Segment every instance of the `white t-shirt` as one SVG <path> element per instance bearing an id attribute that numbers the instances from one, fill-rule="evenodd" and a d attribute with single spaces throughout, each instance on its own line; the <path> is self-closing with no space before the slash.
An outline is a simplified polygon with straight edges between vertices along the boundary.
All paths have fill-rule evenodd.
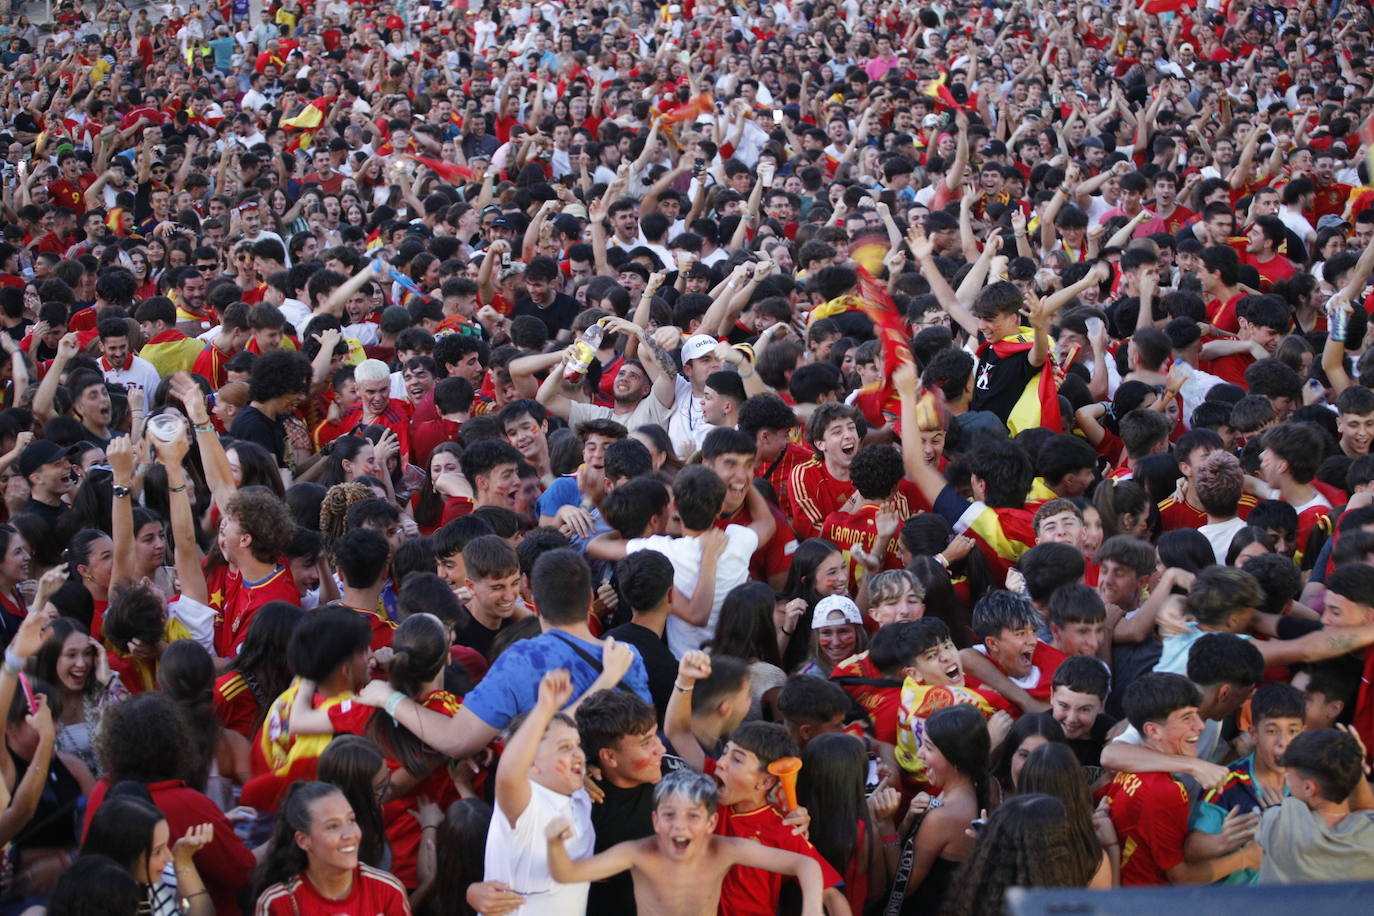
<path id="1" fill-rule="evenodd" d="M 279 309 L 292 327 L 297 335 L 302 334 L 313 315 L 312 311 L 306 303 L 293 298 L 285 298 Z"/>
<path id="2" fill-rule="evenodd" d="M 585 912 L 589 886 L 587 882 L 564 884 L 554 881 L 549 873 L 545 830 L 555 819 L 566 818 L 572 826 L 573 836 L 564 843 L 569 857 L 576 860 L 593 854 L 595 834 L 590 819 L 590 799 L 582 788 L 570 796 L 562 795 L 531 781 L 529 803 L 513 827 L 497 806 L 494 811 L 487 837 L 485 852 L 484 880 L 501 882 L 526 896 L 526 901 L 516 912 L 524 916 L 563 916 Z"/>
<path id="3" fill-rule="evenodd" d="M 1211 523 L 1200 526 L 1197 530 L 1207 538 L 1213 549 L 1217 564 L 1225 566 L 1227 553 L 1236 532 L 1247 525 L 1244 519 L 1237 517 L 1227 521 L 1218 523 Z"/>
<path id="4" fill-rule="evenodd" d="M 103 373 L 105 381 L 110 384 L 115 384 L 127 389 L 141 389 L 146 395 L 145 402 L 151 404 L 152 396 L 160 383 L 161 378 L 156 368 L 148 361 L 138 356 L 133 356 L 128 369 L 105 369 Z"/>
<path id="5" fill-rule="evenodd" d="M 698 650 L 702 643 L 713 637 L 724 599 L 731 590 L 748 580 L 750 560 L 758 546 L 758 535 L 752 528 L 733 524 L 726 527 L 727 544 L 717 559 L 715 584 L 710 615 L 707 625 L 702 627 L 695 626 L 675 615 L 668 615 L 666 632 L 669 649 L 680 659 L 687 651 Z M 632 539 L 626 543 L 626 554 L 648 549 L 660 551 L 672 562 L 674 569 L 674 587 L 689 599 L 695 592 L 700 574 L 702 550 L 696 537 L 675 538 L 661 535 Z"/>
<path id="6" fill-rule="evenodd" d="M 609 419 L 619 423 L 631 433 L 641 426 L 650 424 L 664 426 L 667 422 L 672 409 L 663 405 L 652 391 L 628 413 L 616 413 L 612 408 L 574 401 L 569 404 L 569 422 L 575 429 L 578 424 L 594 419 Z"/>
<path id="7" fill-rule="evenodd" d="M 706 424 L 700 399 L 693 394 L 691 382 L 679 374 L 675 380 L 675 404 L 669 421 L 668 432 L 679 458 L 685 460 L 693 453 L 695 440 L 695 431 Z"/>

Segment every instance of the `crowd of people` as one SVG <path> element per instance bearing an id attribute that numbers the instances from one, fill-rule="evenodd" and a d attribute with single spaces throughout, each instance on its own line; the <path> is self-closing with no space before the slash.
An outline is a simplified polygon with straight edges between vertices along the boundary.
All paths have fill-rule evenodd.
<path id="1" fill-rule="evenodd" d="M 621 2 L 177 2 L 129 10 L 117 0 L 93 11 L 60 2 L 48 24 L 0 13 L 0 490 L 0 698 L 7 754 L 0 755 L 0 912 L 58 916 L 398 914 L 1001 914 L 1010 890 L 1374 880 L 1374 453 L 1374 7 L 1316 0 Z"/>

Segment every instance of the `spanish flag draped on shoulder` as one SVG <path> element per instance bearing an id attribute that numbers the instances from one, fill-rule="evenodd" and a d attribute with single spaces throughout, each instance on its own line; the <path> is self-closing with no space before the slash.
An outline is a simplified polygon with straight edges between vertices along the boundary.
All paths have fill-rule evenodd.
<path id="1" fill-rule="evenodd" d="M 275 811 L 281 798 L 291 782 L 314 779 L 319 757 L 332 739 L 333 734 L 294 734 L 290 728 L 290 712 L 303 682 L 296 677 L 287 689 L 271 703 L 250 749 L 250 765 L 253 775 L 244 786 L 240 801 L 261 811 Z M 356 701 L 352 693 L 345 693 L 321 699 L 312 696 L 312 707 L 327 710 L 339 707 L 351 712 L 353 707 L 369 715 L 371 710 Z"/>
<path id="2" fill-rule="evenodd" d="M 287 150 L 309 149 L 316 129 L 323 123 L 327 110 L 335 102 L 335 97 L 321 96 L 310 101 L 294 116 L 282 119 L 278 124 L 285 130 L 300 130 L 302 133 L 293 136 Z"/>
<path id="3" fill-rule="evenodd" d="M 1057 389 L 1063 378 L 1064 368 L 1055 360 L 1052 348 L 1042 370 L 1027 383 L 1007 418 L 1008 432 L 1013 436 L 1026 429 L 1043 427 L 1062 433 L 1063 422 Z M 1005 359 L 1017 354 L 1030 352 L 1034 346 L 1034 330 L 1028 327 L 1019 327 L 1016 333 L 1000 340 L 980 344 L 975 353 L 981 361 L 986 360 L 988 352 L 1000 359 Z"/>

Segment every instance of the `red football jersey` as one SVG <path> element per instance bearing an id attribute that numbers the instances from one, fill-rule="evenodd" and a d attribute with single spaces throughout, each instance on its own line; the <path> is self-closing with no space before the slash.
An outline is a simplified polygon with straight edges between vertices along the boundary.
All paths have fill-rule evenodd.
<path id="1" fill-rule="evenodd" d="M 238 572 L 229 572 L 224 581 L 225 590 L 221 616 L 216 620 L 215 637 L 216 654 L 225 659 L 236 656 L 253 616 L 260 607 L 272 601 L 282 601 L 299 606 L 299 593 L 288 567 L 279 566 L 267 577 L 259 582 L 246 582 Z"/>
<path id="2" fill-rule="evenodd" d="M 766 581 L 772 576 L 785 573 L 789 570 L 798 542 L 787 519 L 780 510 L 770 504 L 769 508 L 775 522 L 775 532 L 768 541 L 759 544 L 750 560 L 750 579 Z M 746 503 L 732 516 L 717 516 L 713 526 L 723 531 L 729 525 L 749 526 L 754 521 Z"/>
<path id="3" fill-rule="evenodd" d="M 1037 674 L 1036 683 L 1030 687 L 1021 687 L 1034 699 L 1048 702 L 1052 689 L 1053 677 L 1059 666 L 1067 657 L 1063 652 L 1042 641 L 1037 641 L 1032 657 L 1033 673 Z M 985 685 L 974 676 L 966 674 L 966 686 L 975 689 L 985 689 Z M 1002 671 L 995 659 L 988 655 L 988 660 Z"/>
<path id="4" fill-rule="evenodd" d="M 383 916 L 410 916 L 411 910 L 404 886 L 390 873 L 359 863 L 350 892 L 344 899 L 329 899 L 320 894 L 305 874 L 289 882 L 276 884 L 265 889 L 258 899 L 255 909 L 255 916 L 336 916 L 341 913 Z"/>
<path id="5" fill-rule="evenodd" d="M 839 683 L 842 688 L 867 712 L 873 727 L 873 735 L 876 740 L 892 745 L 896 745 L 901 693 L 901 682 L 893 681 L 891 687 L 879 684 Z M 836 667 L 831 677 L 877 681 L 885 680 L 865 652 Z"/>
<path id="6" fill-rule="evenodd" d="M 793 516 L 794 528 L 798 537 L 803 540 L 819 536 L 826 517 L 840 508 L 856 490 L 850 481 L 842 481 L 833 476 L 817 456 L 793 468 L 790 477 L 790 488 L 796 511 Z"/>
<path id="7" fill-rule="evenodd" d="M 817 861 L 823 871 L 823 885 L 828 888 L 841 884 L 843 879 L 806 839 L 794 834 L 792 828 L 783 824 L 781 815 L 769 805 L 739 814 L 726 807 L 719 808 L 716 835 L 748 839 L 766 846 L 806 855 Z M 735 866 L 728 872 L 721 885 L 719 910 L 732 916 L 774 916 L 785 877 L 779 874 L 761 869 Z M 714 760 L 708 759 L 705 769 L 708 775 L 714 771 Z"/>
<path id="8" fill-rule="evenodd" d="M 1185 787 L 1169 773 L 1157 772 L 1136 774 L 1119 772 L 1106 791 L 1111 819 L 1121 842 L 1121 885 L 1126 886 L 1148 886 L 1168 884 L 1167 870 L 1184 861 L 1183 844 L 1188 830 L 1189 798 Z"/>
<path id="9" fill-rule="evenodd" d="M 1185 528 L 1198 528 L 1207 523 L 1207 514 L 1202 510 L 1194 508 L 1185 501 L 1176 500 L 1171 496 L 1162 501 L 1158 505 L 1163 530 L 1167 531 Z M 1243 494 L 1238 505 L 1238 516 L 1243 519 L 1247 518 L 1251 509 L 1257 504 L 1257 500 L 1249 494 Z"/>
<path id="10" fill-rule="evenodd" d="M 248 683 L 238 671 L 231 671 L 216 679 L 212 699 L 213 707 L 217 718 L 224 727 L 251 739 L 258 724 L 260 709 L 256 696 Z"/>

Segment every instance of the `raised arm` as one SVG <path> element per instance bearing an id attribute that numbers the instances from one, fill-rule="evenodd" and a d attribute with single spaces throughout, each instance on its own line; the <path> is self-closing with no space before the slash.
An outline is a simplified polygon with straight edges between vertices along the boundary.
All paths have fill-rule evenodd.
<path id="1" fill-rule="evenodd" d="M 921 274 L 926 278 L 942 307 L 961 328 L 971 335 L 977 335 L 977 322 L 968 309 L 959 300 L 958 296 L 935 264 L 933 253 L 933 247 L 921 226 L 912 225 L 907 232 L 907 242 Z"/>
<path id="2" fill-rule="evenodd" d="M 114 487 L 123 489 L 123 495 L 116 495 L 113 500 L 112 511 L 113 566 L 110 580 L 111 586 L 132 583 L 135 577 L 134 557 L 135 549 L 132 504 L 132 490 L 134 486 L 134 446 L 129 436 L 121 436 L 111 440 L 106 450 Z"/>
<path id="3" fill-rule="evenodd" d="M 711 672 L 710 658 L 706 653 L 698 651 L 688 651 L 680 661 L 673 692 L 665 711 L 663 725 L 664 733 L 676 753 L 689 767 L 700 772 L 704 770 L 706 756 L 695 736 L 692 726 L 692 692 L 697 681 L 707 678 Z"/>
<path id="4" fill-rule="evenodd" d="M 203 604 L 209 603 L 209 595 L 197 542 L 194 515 L 187 488 L 187 478 L 184 461 L 189 449 L 189 442 L 183 434 L 168 442 L 155 437 L 152 441 L 158 458 L 166 470 L 169 498 L 170 519 L 174 541 L 174 563 L 181 595 Z"/>
<path id="5" fill-rule="evenodd" d="M 906 477 L 917 485 L 929 503 L 933 506 L 947 485 L 945 478 L 933 467 L 925 462 L 918 435 L 904 435 L 902 439 L 902 453 Z M 916 373 L 914 363 L 904 362 L 892 371 L 892 381 L 899 395 L 902 430 L 918 430 L 924 428 L 918 420 Z"/>
<path id="6" fill-rule="evenodd" d="M 42 379 L 35 395 L 32 407 L 35 415 L 39 419 L 45 421 L 52 418 L 55 395 L 63 372 L 67 363 L 76 355 L 79 349 L 79 341 L 77 332 L 69 332 L 60 339 L 57 352 Z"/>
<path id="7" fill-rule="evenodd" d="M 496 807 L 512 828 L 528 806 L 531 796 L 529 773 L 546 729 L 553 718 L 572 695 L 572 680 L 566 668 L 545 672 L 540 682 L 536 703 L 507 744 L 497 767 L 495 783 Z"/>
<path id="8" fill-rule="evenodd" d="M 207 482 L 215 503 L 222 512 L 235 488 L 232 469 L 219 436 L 210 421 L 203 393 L 199 385 L 187 373 L 178 373 L 171 381 L 172 392 L 184 406 L 195 433 Z"/>

